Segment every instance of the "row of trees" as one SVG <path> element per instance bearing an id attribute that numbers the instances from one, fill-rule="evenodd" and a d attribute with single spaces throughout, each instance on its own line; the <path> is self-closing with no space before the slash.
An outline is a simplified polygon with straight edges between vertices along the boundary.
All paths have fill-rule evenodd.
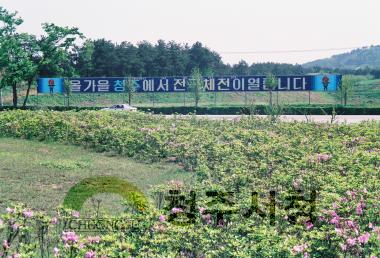
<path id="1" fill-rule="evenodd" d="M 164 76 L 189 75 L 194 68 L 199 68 L 202 74 L 206 74 L 211 73 L 221 75 L 236 75 L 265 74 L 269 72 L 276 74 L 303 74 L 307 71 L 299 65 L 269 63 L 255 64 L 250 65 L 243 60 L 234 65 L 224 64 L 219 54 L 209 49 L 198 42 L 190 46 L 186 44 L 179 44 L 173 41 L 167 42 L 160 40 L 154 45 L 145 41 L 138 43 L 136 46 L 127 42 L 123 42 L 119 44 L 103 39 L 88 40 L 80 47 L 78 47 L 73 62 L 78 73 L 82 76 L 123 76 L 127 74 L 133 76 Z"/>

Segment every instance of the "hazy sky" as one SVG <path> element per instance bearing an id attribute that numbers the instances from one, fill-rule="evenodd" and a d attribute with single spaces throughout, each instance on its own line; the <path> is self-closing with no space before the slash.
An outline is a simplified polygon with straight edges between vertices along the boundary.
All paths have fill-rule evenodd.
<path id="1" fill-rule="evenodd" d="M 105 38 L 116 42 L 127 41 L 134 43 L 144 40 L 155 42 L 160 39 L 192 44 L 198 40 L 221 54 L 224 62 L 235 63 L 244 58 L 248 63 L 269 61 L 296 63 L 302 63 L 344 52 L 349 50 L 282 53 L 230 53 L 240 52 L 299 50 L 348 48 L 380 44 L 380 0 L 237 0 L 77 0 L 0 0 L 0 5 L 11 11 L 18 11 L 24 22 L 20 30 L 41 35 L 41 22 L 51 22 L 64 26 L 76 26 L 89 38 Z"/>

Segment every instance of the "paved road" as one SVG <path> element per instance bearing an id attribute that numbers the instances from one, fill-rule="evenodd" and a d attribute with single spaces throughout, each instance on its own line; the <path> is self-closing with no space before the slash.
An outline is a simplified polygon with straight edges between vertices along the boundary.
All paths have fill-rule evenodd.
<path id="1" fill-rule="evenodd" d="M 371 120 L 380 121 L 380 115 L 338 115 L 334 121 L 338 123 L 348 123 L 348 124 Z M 307 118 L 303 115 L 284 115 L 279 118 L 283 121 L 307 121 L 308 118 L 309 121 L 325 123 L 323 122 L 331 122 L 331 116 L 321 115 L 312 115 Z M 214 120 L 238 120 L 243 116 L 239 115 L 197 115 L 197 118 L 207 119 Z M 263 118 L 267 115 L 255 115 L 255 117 L 259 117 Z M 192 116 L 183 115 L 178 117 L 188 118 Z M 172 115 L 166 115 L 167 118 L 175 117 Z"/>

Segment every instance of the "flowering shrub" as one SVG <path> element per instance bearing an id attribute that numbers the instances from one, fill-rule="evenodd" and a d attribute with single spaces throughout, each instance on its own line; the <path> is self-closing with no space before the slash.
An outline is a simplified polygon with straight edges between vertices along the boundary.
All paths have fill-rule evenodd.
<path id="1" fill-rule="evenodd" d="M 156 203 L 156 208 L 145 212 L 125 215 L 138 221 L 135 228 L 119 232 L 104 232 L 100 235 L 87 236 L 79 232 L 63 231 L 60 222 L 62 214 L 78 217 L 78 213 L 70 211 L 50 217 L 22 206 L 11 207 L 1 216 L 0 227 L 2 238 L 1 256 L 29 257 L 35 255 L 63 257 L 275 257 L 380 257 L 379 229 L 380 177 L 380 127 L 378 122 L 369 122 L 353 125 L 341 125 L 306 123 L 275 123 L 248 117 L 239 121 L 205 121 L 177 117 L 171 119 L 136 113 L 91 112 L 11 111 L 0 113 L 0 136 L 53 141 L 84 146 L 101 151 L 110 151 L 134 158 L 153 161 L 164 160 L 177 163 L 186 170 L 194 174 L 194 183 L 170 182 L 165 186 L 159 186 L 152 190 L 152 198 Z M 184 205 L 169 206 L 162 193 L 167 194 L 169 190 L 177 190 L 188 199 L 192 190 L 197 195 L 194 222 L 184 226 L 175 225 L 170 219 L 185 219 L 190 209 Z M 313 207 L 314 219 L 307 216 L 307 209 L 299 211 L 305 202 L 301 200 L 295 210 L 290 207 L 289 191 L 297 191 L 308 195 L 314 190 L 318 193 Z M 223 202 L 216 203 L 209 191 L 234 194 L 218 196 Z M 275 211 L 273 220 L 269 213 L 271 209 Z M 258 206 L 253 205 L 256 199 Z"/>

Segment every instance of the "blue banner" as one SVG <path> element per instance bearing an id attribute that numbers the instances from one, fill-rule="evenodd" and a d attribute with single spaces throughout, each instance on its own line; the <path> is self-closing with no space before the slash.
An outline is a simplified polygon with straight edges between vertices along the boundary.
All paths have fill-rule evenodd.
<path id="1" fill-rule="evenodd" d="M 48 93 L 53 94 L 58 93 L 62 94 L 64 91 L 63 83 L 63 79 L 61 78 L 39 78 L 37 81 L 37 89 L 38 93 Z"/>
<path id="2" fill-rule="evenodd" d="M 126 83 L 131 84 L 134 92 L 188 92 L 191 84 L 191 77 L 181 76 L 176 77 L 141 77 L 125 78 L 121 77 L 113 78 L 96 77 L 92 78 L 69 78 L 72 93 L 119 93 L 126 92 Z M 218 76 L 216 77 L 202 77 L 202 85 L 205 92 L 221 92 L 270 91 L 266 84 L 266 80 L 265 76 Z M 304 76 L 276 76 L 278 83 L 274 91 L 336 91 L 339 81 L 339 76 L 335 75 L 308 75 Z M 42 78 L 38 80 L 38 93 L 52 93 L 63 92 L 62 84 L 63 79 L 57 78 Z"/>

